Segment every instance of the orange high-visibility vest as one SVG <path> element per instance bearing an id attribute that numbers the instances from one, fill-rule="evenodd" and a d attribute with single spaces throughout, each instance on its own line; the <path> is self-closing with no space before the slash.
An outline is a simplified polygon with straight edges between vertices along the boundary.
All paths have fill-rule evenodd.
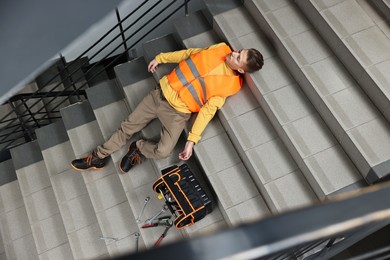
<path id="1" fill-rule="evenodd" d="M 174 90 L 177 91 L 180 98 L 188 107 L 191 112 L 198 112 L 203 105 L 212 97 L 216 96 L 225 97 L 235 94 L 240 90 L 242 83 L 241 77 L 237 75 L 206 75 L 211 71 L 225 61 L 226 55 L 232 52 L 226 44 L 219 47 L 204 50 L 192 55 L 187 59 L 179 63 L 179 64 L 167 77 L 169 83 Z"/>

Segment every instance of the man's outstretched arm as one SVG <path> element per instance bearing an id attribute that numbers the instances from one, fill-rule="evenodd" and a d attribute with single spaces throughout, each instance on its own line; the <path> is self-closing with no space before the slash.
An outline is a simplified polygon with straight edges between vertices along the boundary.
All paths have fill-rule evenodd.
<path id="1" fill-rule="evenodd" d="M 179 155 L 179 159 L 183 160 L 187 160 L 191 157 L 193 150 L 194 145 L 199 141 L 204 130 L 208 124 L 212 119 L 218 109 L 222 107 L 225 102 L 225 98 L 216 96 L 210 99 L 200 110 L 196 118 L 194 123 L 188 136 L 187 141 L 183 150 Z"/>
<path id="2" fill-rule="evenodd" d="M 150 62 L 148 67 L 148 71 L 153 73 L 156 71 L 158 64 L 165 63 L 179 63 L 184 60 L 191 56 L 193 54 L 199 52 L 204 49 L 200 48 L 190 48 L 188 49 L 171 52 L 161 53 L 159 54 Z"/>
<path id="3" fill-rule="evenodd" d="M 165 63 L 179 63 L 184 60 L 190 57 L 191 55 L 201 51 L 207 48 L 188 48 L 190 49 L 186 49 L 177 51 L 161 53 L 157 55 L 156 56 L 149 64 L 148 67 L 148 71 L 152 73 L 153 73 L 157 70 L 158 64 Z M 224 43 L 220 43 L 207 47 L 212 48 L 220 46 L 220 45 Z"/>

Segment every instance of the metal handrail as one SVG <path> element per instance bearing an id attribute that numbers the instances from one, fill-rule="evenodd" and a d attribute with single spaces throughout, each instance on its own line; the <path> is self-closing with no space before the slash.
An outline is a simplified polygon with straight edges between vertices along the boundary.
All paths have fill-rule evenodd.
<path id="1" fill-rule="evenodd" d="M 42 108 L 34 112 L 34 115 L 39 114 L 46 114 L 38 120 L 49 119 L 55 119 L 59 117 L 49 117 L 50 113 L 57 112 L 53 109 L 57 108 L 57 106 L 50 111 L 45 112 L 41 112 L 41 110 L 46 108 L 56 97 L 67 97 L 63 102 L 68 100 L 70 96 L 77 95 L 82 95 L 86 97 L 86 91 L 79 89 L 75 91 L 62 91 L 54 92 L 54 91 L 36 94 L 33 98 L 30 94 L 22 93 L 24 94 L 19 94 L 10 99 L 10 102 L 18 101 L 23 100 L 30 100 L 35 97 L 39 101 L 46 97 L 52 97 L 54 98 L 45 104 L 44 104 Z M 15 129 L 10 133 L 6 135 L 0 135 L 4 137 L 0 139 L 0 144 L 8 142 L 4 140 L 8 139 L 6 138 L 17 132 L 21 127 L 23 130 L 23 124 L 11 125 L 18 120 L 25 123 L 32 121 L 26 120 L 22 120 L 20 119 L 26 116 L 30 116 L 34 120 L 33 116 L 25 114 L 26 112 L 30 112 L 30 110 L 27 110 L 21 114 L 17 114 L 17 118 L 12 119 L 8 124 L 2 127 L 2 129 L 7 128 L 15 127 Z M 16 111 L 16 106 L 13 106 L 13 111 Z M 20 139 L 23 136 L 19 136 L 14 139 Z M 26 104 L 23 101 L 19 106 Z M 38 125 L 36 124 L 33 126 L 29 126 L 30 128 Z M 1 150 L 5 150 L 4 148 Z"/>
<path id="2" fill-rule="evenodd" d="M 75 60 L 78 60 L 85 56 L 87 53 L 95 47 L 102 41 L 122 23 L 125 21 L 141 8 L 148 2 L 146 1 L 145 1 L 141 4 L 124 18 L 122 19 L 102 36 L 93 44 L 77 57 L 76 56 Z M 44 84 L 42 85 L 46 86 L 48 85 L 61 74 L 62 71 L 59 71 L 53 76 Z M 81 65 L 72 73 L 66 77 L 63 81 L 67 80 L 72 75 L 77 71 L 81 69 L 82 67 L 88 63 L 88 62 L 89 61 L 85 62 Z M 66 64 L 64 70 L 66 69 L 70 69 L 74 63 L 72 64 Z M 38 92 L 39 94 L 39 89 L 31 95 L 31 98 L 35 98 L 34 97 Z M 49 92 L 53 90 L 59 86 L 59 84 L 53 87 L 53 88 L 49 90 Z M 6 117 L 10 114 L 8 114 L 2 118 L 0 118 L 0 122 Z M 103 50 L 101 49 L 97 52 L 99 53 Z"/>
<path id="3" fill-rule="evenodd" d="M 58 94 L 60 96 L 68 96 L 72 94 L 74 92 L 68 91 L 54 91 L 50 92 L 38 93 L 38 95 L 32 96 L 30 94 L 24 93 L 18 94 L 10 98 L 10 101 L 14 102 L 17 101 L 25 99 L 31 99 L 35 98 L 40 99 L 46 97 L 52 97 L 57 95 Z M 86 95 L 86 94 L 85 90 L 80 90 L 75 94 L 82 95 Z"/>
<path id="4" fill-rule="evenodd" d="M 88 64 L 89 60 L 95 57 L 100 53 L 120 36 L 119 34 L 102 47 L 85 62 L 80 65 L 77 69 L 70 73 L 67 73 L 67 75 L 61 82 L 57 84 L 53 87 L 46 93 L 48 93 L 59 87 L 65 81 L 69 79 L 85 65 Z M 145 1 L 125 18 L 121 20 L 111 29 L 102 37 L 90 47 L 75 59 L 76 60 L 80 59 L 86 55 L 89 50 L 90 50 L 98 44 L 122 23 L 127 20 L 130 16 L 130 14 L 134 14 L 134 11 L 138 10 L 147 2 Z M 53 80 L 59 76 L 63 71 L 69 70 L 72 65 L 73 64 L 66 65 L 64 69 L 51 78 L 47 85 Z M 159 1 L 141 15 L 139 16 L 144 16 L 154 9 L 162 1 Z M 29 107 L 31 108 L 37 105 L 41 101 L 38 100 Z M 131 25 L 126 28 L 127 31 L 136 23 L 132 23 Z M 32 98 L 40 91 L 38 90 L 30 97 Z M 112 51 L 110 54 L 105 56 L 102 60 L 103 60 L 113 53 Z M 94 64 L 94 66 L 90 68 L 90 70 L 98 65 L 99 64 Z M 80 77 L 75 80 L 76 81 L 80 80 L 83 77 Z M 0 121 L 4 118 L 10 114 L 5 115 Z M 65 90 L 71 86 L 64 88 Z M 51 99 L 47 104 L 51 103 Z M 119 48 L 119 45 L 115 50 Z M 134 19 L 137 21 L 139 19 Z M 83 83 L 83 87 L 85 86 Z M 27 111 L 23 112 L 26 113 Z M 175 1 L 171 2 L 172 3 Z"/>
<path id="5" fill-rule="evenodd" d="M 16 126 L 11 133 L 4 134 L 0 134 L 1 139 L 0 144 L 7 144 L 5 147 L 11 148 L 13 143 L 20 139 L 25 137 L 26 130 L 21 127 L 17 127 L 21 125 L 11 125 L 9 124 L 1 128 L 4 130 L 9 130 Z M 41 93 L 33 98 L 42 98 L 42 96 L 47 96 L 44 94 L 48 94 L 48 96 L 58 95 L 63 96 L 75 95 L 69 91 L 65 91 L 61 92 Z M 34 114 L 43 115 L 40 119 L 43 120 L 43 119 L 48 120 L 52 120 L 61 118 L 61 116 L 48 116 L 48 113 L 36 111 Z M 23 93 L 12 97 L 12 101 L 19 101 L 25 99 L 31 99 L 30 94 Z M 33 122 L 35 122 L 34 118 L 31 119 L 31 115 L 19 115 L 18 119 L 26 124 Z M 11 134 L 14 135 L 21 132 L 22 134 L 16 136 L 11 140 L 6 140 Z M 86 96 L 85 90 L 79 90 L 76 94 Z M 59 110 L 55 111 L 54 109 L 49 112 L 52 114 L 61 112 Z M 20 118 L 30 116 L 27 120 L 22 119 Z M 13 119 L 9 119 L 6 121 L 11 121 L 11 123 L 16 122 L 11 120 Z M 33 136 L 30 133 L 29 139 L 32 139 Z M 42 125 L 48 125 L 47 124 Z"/>
<path id="6" fill-rule="evenodd" d="M 84 72 L 85 75 L 90 72 L 121 47 L 125 45 L 125 51 L 120 54 L 91 77 L 88 79 L 93 79 L 106 69 L 107 67 L 111 66 L 126 54 L 132 48 L 159 26 L 179 10 L 184 7 L 187 15 L 189 0 L 184 0 L 182 4 L 158 22 L 158 24 L 151 29 L 137 40 L 128 48 L 126 42 L 133 39 L 133 37 L 150 23 L 157 20 L 157 18 L 177 1 L 173 0 L 149 20 L 141 26 L 133 33 L 124 39 L 124 33 L 131 29 L 141 19 L 137 19 L 124 29 L 122 25 L 126 20 L 138 12 L 149 1 L 144 1 L 124 18 L 120 19 L 118 10 L 116 8 L 118 23 L 109 30 L 85 51 L 77 57 L 74 61 L 79 60 L 83 57 L 113 32 L 116 28 L 120 28 L 120 33 L 111 38 L 110 41 L 103 46 L 84 62 L 80 65 L 76 67 L 76 63 L 65 64 L 64 68 L 53 76 L 45 83 L 43 87 L 47 86 L 67 70 L 66 76 L 61 81 L 44 93 L 38 90 L 31 94 L 22 94 L 24 100 L 29 100 L 38 99 L 27 107 L 29 108 L 18 115 L 17 109 L 23 106 L 28 106 L 25 102 L 16 105 L 12 105 L 12 111 L 5 115 L 0 120 L 1 123 L 7 123 L 0 129 L 0 133 L 4 129 L 15 128 L 12 132 L 7 135 L 0 135 L 0 143 L 5 143 L 9 137 L 15 133 L 23 131 L 27 133 L 30 137 L 29 139 L 33 138 L 33 134 L 31 134 L 29 128 L 33 129 L 40 126 L 40 121 L 53 119 L 49 114 L 56 112 L 55 110 L 72 96 L 77 95 L 84 87 L 88 87 L 88 81 L 77 87 L 73 85 L 67 86 L 61 91 L 54 91 L 67 80 L 77 82 L 84 77 L 80 76 L 75 79 L 71 78 L 100 53 L 105 50 L 118 38 L 122 37 L 122 42 L 100 60 L 95 63 Z M 164 1 L 158 1 L 150 7 L 139 16 L 139 18 L 144 16 L 150 12 Z M 36 106 L 45 98 L 52 98 L 45 101 L 39 109 L 32 114 L 31 109 Z M 48 107 L 55 99 L 61 96 L 67 97 L 61 99 L 55 106 L 50 109 Z M 41 111 L 46 111 L 45 115 L 37 119 L 34 118 L 34 115 L 44 113 Z M 23 123 L 35 121 L 32 125 L 25 127 Z M 6 118 L 15 113 L 17 116 L 11 120 Z M 12 97 L 10 102 L 16 101 L 19 97 Z M 31 119 L 24 119 L 30 115 Z M 72 86 L 74 90 L 69 90 Z M 20 122 L 16 126 L 16 121 Z M 6 145 L 2 150 L 6 149 Z"/>
<path id="7" fill-rule="evenodd" d="M 143 39 L 152 31 L 158 27 L 160 25 L 156 25 L 146 33 L 138 40 L 129 47 L 123 53 L 119 55 L 110 62 L 107 66 L 113 65 L 116 61 L 120 59 L 124 54 L 132 48 Z M 146 25 L 150 23 L 155 18 L 162 13 L 174 3 L 174 0 L 173 2 L 164 8 L 159 12 L 150 20 L 146 23 L 143 25 Z M 175 9 L 172 13 L 165 17 L 162 21 L 163 22 L 170 18 L 173 14 L 182 8 L 189 0 L 186 1 L 186 2 Z M 115 48 L 103 58 L 103 60 L 107 58 L 117 50 L 121 45 L 120 43 L 116 48 Z M 129 40 L 131 38 L 143 28 L 140 28 L 133 33 L 125 39 L 125 41 Z M 81 86 L 70 93 L 74 94 L 82 88 L 87 85 L 87 83 L 83 83 L 85 84 L 79 85 Z M 90 78 L 92 79 L 104 71 L 104 67 L 92 76 Z M 59 102 L 53 109 L 57 108 L 59 106 L 64 102 L 67 100 L 62 100 L 64 101 Z M 96 65 L 97 67 L 97 64 L 93 66 L 84 73 L 86 73 L 90 72 L 94 67 Z M 53 100 L 52 98 L 47 104 L 51 103 Z M 66 87 L 65 89 L 66 89 L 70 87 Z M 81 76 L 80 78 L 77 79 L 81 79 Z"/>
<path id="8" fill-rule="evenodd" d="M 367 253 L 361 254 L 355 257 L 350 258 L 349 260 L 359 260 L 382 259 L 390 259 L 390 246 L 385 246 L 380 248 L 379 248 Z"/>
<path id="9" fill-rule="evenodd" d="M 159 12 L 151 19 L 147 22 L 144 26 L 150 23 L 155 18 L 172 5 L 175 1 L 173 1 Z M 118 49 L 120 48 L 122 44 L 120 44 L 115 48 L 102 59 L 103 60 L 107 58 L 112 54 Z M 49 101 L 45 103 L 43 107 L 38 110 L 39 111 L 46 108 L 47 105 L 54 101 L 56 96 Z M 143 29 L 141 28 L 137 30 L 132 34 L 128 37 L 125 39 L 127 40 L 134 36 L 138 32 Z M 86 82 L 72 92 L 72 94 L 79 90 L 85 86 L 87 86 L 87 82 Z M 64 99 L 56 105 L 53 109 L 58 107 L 68 99 Z M 106 66 L 112 65 L 115 61 L 119 59 L 119 57 L 123 55 L 123 53 L 118 57 L 116 58 Z M 94 65 L 85 72 L 86 73 L 90 72 L 92 69 L 98 65 L 98 63 L 95 63 Z M 101 69 L 98 73 L 91 77 L 91 79 L 95 77 L 101 73 L 105 69 Z M 114 40 L 111 40 L 110 43 L 111 43 L 120 35 L 117 35 Z M 76 81 L 82 79 L 82 76 L 76 79 Z M 158 3 L 154 5 L 153 4 L 152 9 L 158 4 Z M 134 44 L 127 50 L 125 51 L 127 51 L 134 46 Z M 71 87 L 72 86 L 69 86 L 64 89 L 65 90 Z M 181 8 L 182 6 L 181 7 L 176 9 L 175 12 Z M 33 104 L 35 105 L 40 101 L 38 101 Z M 94 54 L 91 58 L 92 58 L 96 57 L 95 56 Z M 103 47 L 107 47 L 108 45 L 107 44 Z M 131 29 L 131 26 L 127 27 Z M 143 38 L 147 35 L 146 33 Z M 167 18 L 163 20 L 165 21 Z M 151 10 L 150 8 L 148 11 Z M 155 29 L 156 27 L 152 28 Z M 0 142 L 2 141 L 1 139 Z"/>

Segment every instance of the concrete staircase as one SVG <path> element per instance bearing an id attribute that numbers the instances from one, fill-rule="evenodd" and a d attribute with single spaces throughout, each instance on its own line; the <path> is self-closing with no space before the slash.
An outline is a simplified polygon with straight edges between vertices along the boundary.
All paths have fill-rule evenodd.
<path id="1" fill-rule="evenodd" d="M 151 199 L 143 214 L 142 220 L 152 217 L 160 210 L 162 203 L 152 191 L 152 185 L 162 169 L 173 164 L 181 164 L 177 157 L 185 142 L 184 134 L 171 156 L 163 160 L 147 160 L 127 174 L 119 174 L 118 163 L 127 150 L 126 146 L 112 156 L 108 165 L 104 170 L 79 173 L 73 170 L 68 163 L 75 158 L 83 157 L 109 137 L 149 91 L 157 86 L 156 80 L 171 70 L 172 64 L 162 64 L 154 75 L 147 72 L 147 64 L 157 53 L 192 47 L 205 47 L 224 40 L 235 49 L 255 47 L 264 54 L 265 64 L 261 71 L 245 75 L 245 84 L 239 93 L 229 98 L 205 131 L 201 141 L 196 145 L 194 157 L 187 162 L 214 202 L 212 213 L 198 223 L 183 230 L 171 229 L 163 244 L 203 234 L 226 227 L 255 220 L 329 199 L 338 194 L 361 188 L 377 181 L 390 172 L 390 132 L 388 112 L 389 83 L 390 37 L 384 18 L 370 5 L 370 1 L 270 0 L 204 0 L 207 9 L 179 19 L 174 24 L 175 32 L 153 40 L 144 44 L 144 56 L 115 67 L 116 80 L 106 80 L 87 90 L 88 100 L 61 109 L 62 120 L 36 130 L 37 140 L 10 150 L 13 158 L 0 163 L 0 259 L 96 259 L 113 257 L 136 250 L 136 235 L 140 233 L 139 242 L 140 251 L 151 248 L 163 231 L 164 227 L 144 229 L 136 222 L 147 195 Z M 152 139 L 158 138 L 160 121 L 154 120 L 128 143 L 141 137 Z M 371 48 L 365 48 L 372 40 L 377 44 Z M 351 21 L 343 21 L 346 13 Z"/>

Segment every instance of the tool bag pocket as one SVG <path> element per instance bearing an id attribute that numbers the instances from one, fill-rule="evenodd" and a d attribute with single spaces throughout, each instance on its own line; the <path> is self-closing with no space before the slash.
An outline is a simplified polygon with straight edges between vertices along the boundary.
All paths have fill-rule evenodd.
<path id="1" fill-rule="evenodd" d="M 174 165 L 163 170 L 162 171 L 162 175 L 153 185 L 154 191 L 162 195 L 166 203 L 172 214 L 176 216 L 174 223 L 177 228 L 183 228 L 193 224 L 203 218 L 212 211 L 211 201 L 187 165 L 186 163 L 180 166 Z"/>

